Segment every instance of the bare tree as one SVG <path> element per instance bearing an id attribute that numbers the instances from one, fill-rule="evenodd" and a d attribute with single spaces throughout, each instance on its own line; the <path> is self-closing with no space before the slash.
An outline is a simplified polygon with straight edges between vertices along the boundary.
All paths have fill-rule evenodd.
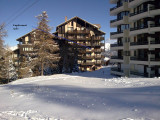
<path id="1" fill-rule="evenodd" d="M 48 18 L 48 16 L 46 12 L 45 11 L 41 14 L 37 16 L 38 21 L 38 25 L 37 29 L 33 32 L 32 31 L 31 38 L 32 42 L 34 43 L 33 48 L 33 53 L 30 53 L 29 56 L 30 56 L 32 60 L 31 61 L 31 65 L 34 66 L 34 71 L 40 71 L 40 74 L 38 75 L 44 75 L 44 71 L 49 68 L 53 68 L 57 66 L 57 62 L 58 62 L 60 58 L 58 53 L 59 49 L 58 45 L 57 44 L 53 39 L 53 35 L 49 34 L 52 28 L 47 25 L 49 21 L 47 20 Z"/>
<path id="2" fill-rule="evenodd" d="M 4 54 L 4 42 L 3 38 L 7 36 L 7 31 L 3 28 L 5 28 L 5 24 L 3 23 L 1 24 L 0 25 L 0 59 Z"/>
<path id="3" fill-rule="evenodd" d="M 6 73 L 5 75 L 6 71 L 4 70 L 6 70 L 5 65 L 5 49 L 4 42 L 3 38 L 7 36 L 7 31 L 5 29 L 5 24 L 3 23 L 4 24 L 0 24 L 0 83 L 4 83 L 6 79 Z"/>
<path id="4" fill-rule="evenodd" d="M 27 78 L 31 76 L 32 76 L 32 72 L 31 67 L 28 61 L 26 56 L 21 56 L 20 60 L 21 59 L 20 65 L 19 63 L 18 77 L 18 78 L 22 79 L 20 78 Z"/>

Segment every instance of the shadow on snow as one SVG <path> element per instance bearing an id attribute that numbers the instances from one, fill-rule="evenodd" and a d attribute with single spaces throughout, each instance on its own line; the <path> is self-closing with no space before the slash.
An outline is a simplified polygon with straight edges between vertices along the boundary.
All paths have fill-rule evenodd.
<path id="1" fill-rule="evenodd" d="M 152 110 L 160 110 L 160 101 L 159 103 L 160 97 L 160 86 L 143 87 L 139 88 L 84 88 L 73 86 L 64 86 L 52 85 L 40 86 L 31 84 L 28 84 L 24 85 L 8 85 L 3 87 L 7 87 L 7 89 L 10 89 L 16 92 L 20 92 L 23 94 L 33 94 L 33 97 L 40 100 L 40 101 L 54 103 L 52 104 L 66 105 L 72 107 L 83 109 L 88 109 L 88 108 L 95 111 L 103 111 L 107 108 L 111 107 L 120 108 L 132 108 L 136 106 L 136 107 L 141 108 Z"/>

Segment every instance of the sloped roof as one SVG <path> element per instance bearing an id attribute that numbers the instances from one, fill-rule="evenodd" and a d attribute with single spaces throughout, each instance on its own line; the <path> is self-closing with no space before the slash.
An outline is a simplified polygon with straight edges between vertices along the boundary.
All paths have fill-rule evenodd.
<path id="1" fill-rule="evenodd" d="M 97 28 L 97 30 L 101 32 L 105 34 L 105 32 L 104 32 L 100 30 L 99 30 L 99 26 L 98 26 L 94 24 L 92 24 L 83 19 L 76 16 L 64 22 L 57 26 L 58 27 L 63 25 L 71 21 L 72 21 L 72 20 L 77 18 L 83 21 L 96 28 Z"/>
<path id="2" fill-rule="evenodd" d="M 28 36 L 31 32 L 35 31 L 35 29 L 33 30 L 30 32 L 29 32 L 26 34 L 16 39 L 18 42 L 20 38 L 21 40 L 22 38 Z"/>

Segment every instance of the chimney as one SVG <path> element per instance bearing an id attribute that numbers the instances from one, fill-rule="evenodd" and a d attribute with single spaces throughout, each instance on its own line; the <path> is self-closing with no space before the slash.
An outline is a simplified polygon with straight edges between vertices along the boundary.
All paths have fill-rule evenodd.
<path id="1" fill-rule="evenodd" d="M 67 20 L 67 16 L 65 16 L 65 23 Z"/>

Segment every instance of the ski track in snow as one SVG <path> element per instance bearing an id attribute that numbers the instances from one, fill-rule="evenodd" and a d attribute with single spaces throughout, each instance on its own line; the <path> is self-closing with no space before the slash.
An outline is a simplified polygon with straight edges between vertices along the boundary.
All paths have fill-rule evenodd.
<path id="1" fill-rule="evenodd" d="M 65 74 L 60 74 L 49 76 L 44 76 L 28 78 L 17 80 L 7 85 L 0 85 L 0 120 L 159 120 L 160 118 L 160 106 L 159 102 L 160 96 L 160 78 L 127 78 L 123 77 L 121 78 L 110 75 L 110 67 L 104 67 L 98 71 L 92 72 L 77 73 Z"/>

